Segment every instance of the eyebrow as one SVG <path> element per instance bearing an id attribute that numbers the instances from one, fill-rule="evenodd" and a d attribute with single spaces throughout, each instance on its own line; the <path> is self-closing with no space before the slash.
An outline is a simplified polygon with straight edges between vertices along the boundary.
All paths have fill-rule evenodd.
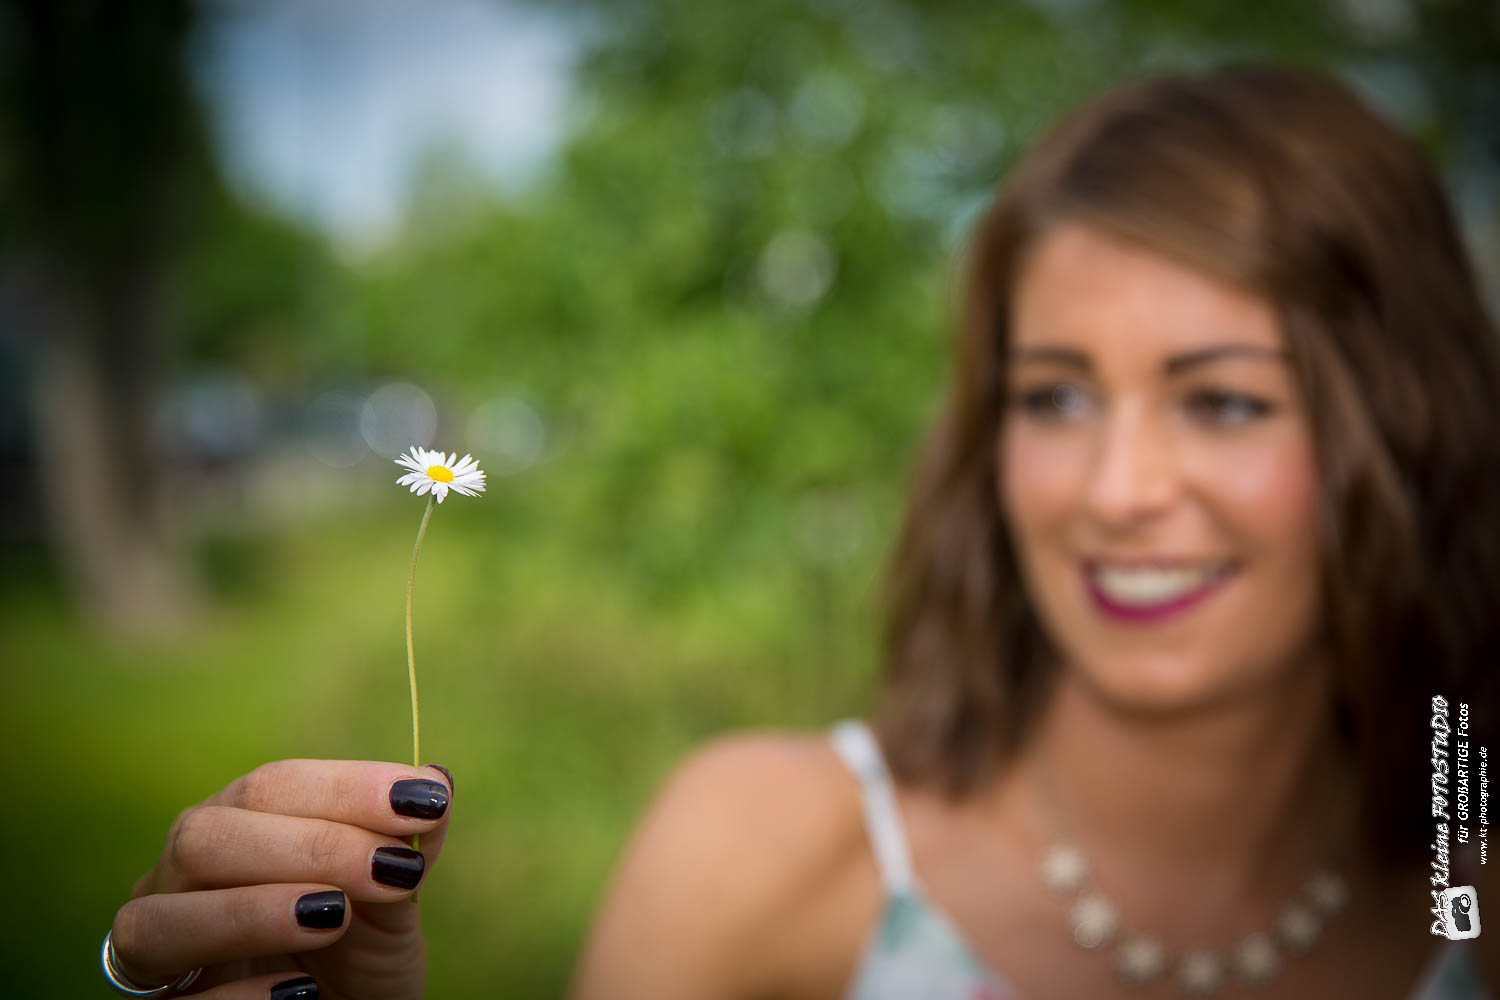
<path id="1" fill-rule="evenodd" d="M 1165 374 L 1170 376 L 1188 368 L 1228 357 L 1240 356 L 1273 361 L 1286 361 L 1288 357 L 1286 350 L 1268 348 L 1256 345 L 1231 343 L 1212 346 L 1171 356 L 1164 361 L 1162 367 Z M 1092 363 L 1086 354 L 1071 348 L 1051 346 L 1038 346 L 1011 350 L 1008 355 L 1011 362 L 1034 361 L 1053 361 L 1086 371 L 1092 370 Z"/>

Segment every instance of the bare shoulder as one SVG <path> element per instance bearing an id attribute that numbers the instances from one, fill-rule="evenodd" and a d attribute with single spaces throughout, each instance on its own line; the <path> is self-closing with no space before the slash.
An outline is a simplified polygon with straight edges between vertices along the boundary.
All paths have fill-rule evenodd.
<path id="1" fill-rule="evenodd" d="M 668 791 L 723 801 L 729 805 L 744 805 L 746 798 L 761 795 L 806 795 L 810 801 L 825 801 L 831 786 L 842 785 L 848 776 L 824 734 L 769 730 L 743 730 L 722 735 L 696 748 L 678 764 L 666 786 Z M 725 794 L 727 788 L 738 788 L 739 794 Z"/>
<path id="2" fill-rule="evenodd" d="M 733 880 L 747 902 L 772 903 L 777 881 L 794 880 L 862 832 L 855 782 L 821 735 L 773 731 L 740 731 L 717 737 L 684 757 L 664 782 L 636 835 L 636 844 L 648 837 L 712 868 L 724 865 L 717 880 Z"/>
<path id="3" fill-rule="evenodd" d="M 821 733 L 740 731 L 715 738 L 684 757 L 664 780 L 627 844 L 598 911 L 575 976 L 573 996 L 582 1000 L 604 997 L 742 997 L 799 992 L 785 984 L 805 979 L 819 947 L 827 951 L 841 924 L 811 910 L 844 900 L 857 909 L 859 903 L 840 890 L 862 858 L 863 830 L 856 784 Z M 815 926 L 826 929 L 809 937 L 802 929 Z"/>

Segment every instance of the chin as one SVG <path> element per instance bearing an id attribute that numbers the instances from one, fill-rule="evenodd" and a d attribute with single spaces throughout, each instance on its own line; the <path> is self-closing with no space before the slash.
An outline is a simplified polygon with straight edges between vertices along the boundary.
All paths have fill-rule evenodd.
<path id="1" fill-rule="evenodd" d="M 1233 699 L 1250 686 L 1247 679 L 1228 675 L 1221 664 L 1211 664 L 1199 659 L 1177 656 L 1155 655 L 1123 656 L 1106 654 L 1097 660 L 1087 657 L 1075 658 L 1071 673 L 1073 678 L 1092 695 L 1119 712 L 1138 715 L 1173 716 L 1210 708 Z"/>

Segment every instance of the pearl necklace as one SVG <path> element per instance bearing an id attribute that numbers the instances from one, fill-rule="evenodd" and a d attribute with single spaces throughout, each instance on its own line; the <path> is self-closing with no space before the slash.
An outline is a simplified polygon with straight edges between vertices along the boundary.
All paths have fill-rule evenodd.
<path id="1" fill-rule="evenodd" d="M 1114 966 L 1126 983 L 1143 987 L 1159 980 L 1170 969 L 1179 987 L 1188 994 L 1204 997 L 1215 992 L 1231 972 L 1247 985 L 1266 985 L 1274 979 L 1283 964 L 1283 953 L 1298 954 L 1308 951 L 1321 935 L 1323 925 L 1343 908 L 1349 897 L 1349 885 L 1341 875 L 1324 866 L 1315 870 L 1296 895 L 1281 907 L 1271 929 L 1251 932 L 1228 950 L 1193 949 L 1171 954 L 1157 938 L 1123 928 L 1118 907 L 1093 884 L 1091 869 L 1082 851 L 1066 837 L 1046 760 L 1037 762 L 1038 796 L 1054 830 L 1053 843 L 1043 854 L 1040 871 L 1043 882 L 1052 891 L 1073 897 L 1069 920 L 1072 937 L 1082 947 L 1092 950 L 1114 947 Z"/>
<path id="2" fill-rule="evenodd" d="M 1152 936 L 1123 930 L 1117 906 L 1090 883 L 1088 865 L 1081 851 L 1071 845 L 1055 844 L 1045 853 L 1041 867 L 1042 878 L 1050 889 L 1073 897 L 1070 920 L 1073 939 L 1088 950 L 1116 944 L 1114 965 L 1125 981 L 1144 986 L 1158 980 L 1171 966 L 1180 987 L 1189 994 L 1204 996 L 1214 993 L 1231 969 L 1244 984 L 1268 984 L 1279 971 L 1283 959 L 1277 945 L 1292 953 L 1306 952 L 1320 936 L 1323 923 L 1342 908 L 1348 897 L 1347 882 L 1334 872 L 1319 868 L 1306 882 L 1301 892 L 1282 908 L 1271 931 L 1257 931 L 1244 937 L 1228 953 L 1195 948 L 1173 956 Z"/>

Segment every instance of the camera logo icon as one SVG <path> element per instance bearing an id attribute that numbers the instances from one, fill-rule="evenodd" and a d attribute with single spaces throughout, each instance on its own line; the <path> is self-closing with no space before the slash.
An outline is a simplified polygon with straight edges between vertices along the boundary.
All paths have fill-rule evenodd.
<path id="1" fill-rule="evenodd" d="M 1440 894 L 1444 935 L 1449 939 L 1458 940 L 1478 937 L 1481 930 L 1480 915 L 1476 890 L 1473 886 L 1458 886 L 1444 889 Z"/>

